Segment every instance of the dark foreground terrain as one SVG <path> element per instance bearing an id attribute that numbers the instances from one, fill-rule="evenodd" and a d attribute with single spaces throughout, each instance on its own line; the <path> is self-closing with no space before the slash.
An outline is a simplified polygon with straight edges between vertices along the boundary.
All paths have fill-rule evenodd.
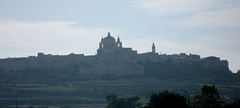
<path id="1" fill-rule="evenodd" d="M 23 107 L 37 105 L 43 107 L 51 106 L 76 108 L 83 107 L 91 107 L 95 108 L 99 107 L 103 107 L 107 105 L 106 95 L 115 94 L 120 97 L 128 97 L 137 96 L 141 98 L 140 102 L 143 104 L 147 103 L 152 92 L 161 92 L 165 90 L 178 93 L 188 99 L 193 95 L 200 94 L 202 85 L 215 85 L 221 97 L 226 97 L 231 99 L 240 97 L 240 73 L 235 74 L 229 70 L 227 65 L 217 65 L 211 60 L 205 63 L 198 60 L 189 61 L 181 60 L 167 60 L 161 62 L 141 61 L 137 62 L 137 66 L 142 66 L 144 73 L 138 74 L 131 73 L 127 74 L 105 73 L 101 74 L 97 74 L 98 70 L 95 70 L 95 73 L 84 74 L 80 73 L 79 68 L 83 64 L 54 65 L 54 61 L 52 65 L 45 64 L 45 67 L 40 67 L 43 65 L 36 65 L 36 68 L 25 67 L 24 69 L 11 69 L 7 70 L 4 68 L 0 69 L 0 107 L 15 107 L 16 103 L 16 99 L 18 105 Z M 9 67 L 11 62 L 3 62 L 2 63 Z M 111 64 L 105 66 L 112 66 L 113 69 L 115 65 Z M 19 63 L 15 66 L 21 66 Z M 223 63 L 218 61 L 217 63 Z"/>
<path id="2" fill-rule="evenodd" d="M 223 82 L 219 83 L 213 79 L 189 80 L 180 80 L 176 81 L 170 79 L 168 80 L 162 80 L 151 78 L 137 78 L 133 79 L 121 79 L 109 81 L 103 80 L 79 81 L 75 82 L 73 81 L 61 82 L 53 84 L 51 83 L 6 83 L 0 85 L 0 99 L 1 105 L 14 105 L 17 99 L 19 105 L 33 105 L 56 106 L 69 106 L 74 107 L 93 105 L 103 106 L 106 102 L 105 97 L 110 94 L 116 94 L 121 97 L 140 96 L 142 103 L 146 103 L 147 98 L 148 99 L 152 92 L 155 92 L 167 90 L 175 92 L 180 94 L 188 98 L 192 95 L 200 93 L 200 88 L 205 84 L 210 84 L 214 85 L 218 88 L 220 96 L 226 96 L 234 98 L 235 97 L 240 97 L 240 83 L 233 83 Z"/>

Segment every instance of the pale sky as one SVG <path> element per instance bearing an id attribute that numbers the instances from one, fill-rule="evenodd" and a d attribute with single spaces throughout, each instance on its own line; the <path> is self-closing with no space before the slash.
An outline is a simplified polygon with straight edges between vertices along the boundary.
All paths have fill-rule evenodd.
<path id="1" fill-rule="evenodd" d="M 156 51 L 160 53 L 172 54 L 187 53 L 197 54 L 203 57 L 214 56 L 219 57 L 223 60 L 228 60 L 230 68 L 234 73 L 240 68 L 239 64 L 240 60 L 240 1 L 238 0 L 0 0 L 0 58 L 36 56 L 39 51 L 47 54 L 60 55 L 66 55 L 72 53 L 90 55 L 96 54 L 98 44 L 102 37 L 106 36 L 107 32 L 111 32 L 112 36 L 116 38 L 119 36 L 123 43 L 123 47 L 131 47 L 139 53 L 147 52 L 151 51 L 152 41 L 156 46 Z"/>

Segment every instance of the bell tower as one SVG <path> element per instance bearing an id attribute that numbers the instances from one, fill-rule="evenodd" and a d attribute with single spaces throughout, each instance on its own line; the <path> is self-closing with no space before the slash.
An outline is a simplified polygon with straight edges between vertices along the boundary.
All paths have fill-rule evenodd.
<path id="1" fill-rule="evenodd" d="M 152 53 L 156 53 L 155 48 L 155 44 L 153 42 L 152 47 Z"/>
<path id="2" fill-rule="evenodd" d="M 122 48 L 122 41 L 121 43 L 119 36 L 116 43 L 116 45 L 117 47 Z"/>

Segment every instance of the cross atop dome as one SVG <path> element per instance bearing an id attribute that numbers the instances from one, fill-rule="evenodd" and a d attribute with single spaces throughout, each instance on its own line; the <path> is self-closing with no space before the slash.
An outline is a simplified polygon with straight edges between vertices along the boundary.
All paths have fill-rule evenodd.
<path id="1" fill-rule="evenodd" d="M 107 37 L 111 37 L 111 36 L 109 31 Z"/>

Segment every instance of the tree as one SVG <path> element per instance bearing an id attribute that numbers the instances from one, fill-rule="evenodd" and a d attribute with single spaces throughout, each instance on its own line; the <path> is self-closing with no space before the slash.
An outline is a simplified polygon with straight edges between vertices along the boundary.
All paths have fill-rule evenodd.
<path id="1" fill-rule="evenodd" d="M 109 94 L 111 95 L 106 96 L 106 100 L 108 101 L 108 104 L 106 108 L 114 108 L 116 106 L 117 96 L 118 95 L 113 94 Z"/>
<path id="2" fill-rule="evenodd" d="M 164 91 L 165 92 L 156 93 L 152 93 L 152 96 L 151 94 L 150 99 L 147 107 L 150 108 L 187 108 L 187 106 L 186 101 L 184 97 L 176 93 L 172 92 Z"/>
<path id="3" fill-rule="evenodd" d="M 118 98 L 117 95 L 113 94 L 109 94 L 111 95 L 106 96 L 106 100 L 108 101 L 108 106 L 107 104 L 106 108 L 134 108 L 140 106 L 141 106 L 141 104 L 137 102 L 141 99 L 139 97 L 123 98 Z"/>
<path id="4" fill-rule="evenodd" d="M 201 93 L 203 94 L 199 95 L 196 95 L 194 98 L 194 100 L 197 100 L 193 102 L 193 105 L 198 108 L 217 108 L 221 107 L 221 103 L 223 102 L 220 101 L 220 97 L 217 90 L 214 85 L 212 86 L 207 85 L 203 85 L 202 89 L 201 87 Z"/>

